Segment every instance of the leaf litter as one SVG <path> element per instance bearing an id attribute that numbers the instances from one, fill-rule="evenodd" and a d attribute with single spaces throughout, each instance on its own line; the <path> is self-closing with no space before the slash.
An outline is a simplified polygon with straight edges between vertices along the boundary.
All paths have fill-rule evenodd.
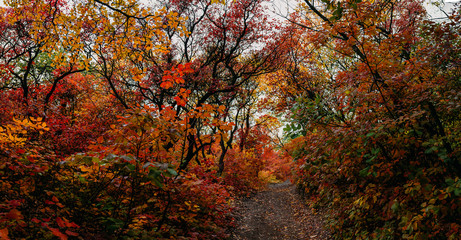
<path id="1" fill-rule="evenodd" d="M 304 204 L 302 199 L 296 192 L 296 187 L 288 181 L 282 183 L 270 184 L 266 190 L 258 193 L 251 197 L 241 199 L 237 204 L 236 228 L 232 231 L 231 240 L 326 240 L 331 238 L 329 231 L 325 229 L 324 220 L 320 214 L 314 214 L 311 209 Z"/>

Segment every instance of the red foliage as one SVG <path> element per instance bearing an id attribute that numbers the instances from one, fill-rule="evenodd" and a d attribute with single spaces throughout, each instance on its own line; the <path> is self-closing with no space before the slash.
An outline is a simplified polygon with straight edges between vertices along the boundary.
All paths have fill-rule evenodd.
<path id="1" fill-rule="evenodd" d="M 420 1 L 327 1 L 328 8 L 321 10 L 306 0 L 307 6 L 323 24 L 297 17 L 292 20 L 305 24 L 296 40 L 307 40 L 292 50 L 295 57 L 284 70 L 290 81 L 302 82 L 287 89 L 285 95 L 295 92 L 296 100 L 291 109 L 292 125 L 288 128 L 291 132 L 290 136 L 301 136 L 286 146 L 295 160 L 299 186 L 313 201 L 313 207 L 329 207 L 332 231 L 338 239 L 390 239 L 456 239 L 459 235 L 460 201 L 461 197 L 459 127 L 460 105 L 458 100 L 460 91 L 459 76 L 460 57 L 459 32 L 459 10 L 445 22 L 436 23 L 424 19 L 424 9 Z"/>

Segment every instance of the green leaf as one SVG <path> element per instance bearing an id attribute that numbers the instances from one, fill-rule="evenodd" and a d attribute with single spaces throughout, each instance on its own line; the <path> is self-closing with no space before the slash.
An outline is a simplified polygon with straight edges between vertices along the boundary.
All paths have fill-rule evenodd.
<path id="1" fill-rule="evenodd" d="M 130 156 L 126 155 L 123 155 L 119 157 L 121 157 L 121 158 L 127 161 L 131 161 L 135 159 L 134 158 Z"/>
<path id="2" fill-rule="evenodd" d="M 111 160 L 117 157 L 117 156 L 111 153 L 110 153 L 103 159 L 107 160 Z"/>
<path id="3" fill-rule="evenodd" d="M 449 185 L 453 185 L 455 183 L 454 179 L 450 178 L 446 178 L 448 179 L 445 179 L 445 183 Z"/>
<path id="4" fill-rule="evenodd" d="M 396 201 L 395 200 L 392 206 L 391 205 L 391 210 L 395 213 L 399 210 L 400 206 L 398 202 Z"/>
<path id="5" fill-rule="evenodd" d="M 109 216 L 105 222 L 106 229 L 110 232 L 114 232 L 123 227 L 124 225 L 124 221 L 120 220 L 121 219 L 111 218 Z"/>
<path id="6" fill-rule="evenodd" d="M 332 15 L 332 17 L 330 17 L 331 22 L 332 21 L 339 20 L 342 18 L 343 9 L 342 5 L 338 5 L 338 6 L 334 11 Z"/>
<path id="7" fill-rule="evenodd" d="M 157 169 L 153 167 L 151 167 L 150 166 L 148 175 L 152 183 L 153 183 L 157 186 L 161 188 L 163 188 L 163 185 L 162 181 L 163 179 L 160 171 Z"/>
<path id="8" fill-rule="evenodd" d="M 168 168 L 167 171 L 168 172 L 173 176 L 177 176 L 178 175 L 176 171 L 174 169 L 170 168 Z"/>
<path id="9" fill-rule="evenodd" d="M 128 170 L 133 171 L 136 169 L 135 165 L 131 164 L 128 164 L 125 166 Z"/>
<path id="10" fill-rule="evenodd" d="M 376 155 L 366 160 L 366 162 L 370 164 L 375 160 L 377 156 Z"/>
<path id="11" fill-rule="evenodd" d="M 86 164 L 91 164 L 93 161 L 93 157 L 89 156 L 85 156 L 81 158 L 81 162 L 85 163 Z"/>
<path id="12" fill-rule="evenodd" d="M 461 196 L 461 189 L 460 188 L 456 188 L 456 190 L 455 188 L 453 192 L 454 194 L 454 195 L 458 197 L 459 196 Z"/>
<path id="13" fill-rule="evenodd" d="M 160 175 L 161 177 L 161 172 L 157 169 L 153 167 L 150 167 L 149 170 L 149 172 L 148 176 L 158 178 Z"/>
<path id="14" fill-rule="evenodd" d="M 359 175 L 362 177 L 364 177 L 369 175 L 368 172 L 370 168 L 369 166 L 365 168 L 361 170 L 360 169 Z"/>
<path id="15" fill-rule="evenodd" d="M 159 181 L 159 180 L 154 178 L 151 182 L 153 182 L 157 187 L 162 188 L 163 188 L 163 183 Z"/>
<path id="16" fill-rule="evenodd" d="M 87 183 L 88 182 L 87 179 L 82 176 L 78 176 L 78 180 L 82 183 Z"/>
<path id="17" fill-rule="evenodd" d="M 372 148 L 371 151 L 372 154 L 375 155 L 379 153 L 380 151 L 380 149 L 378 148 Z"/>

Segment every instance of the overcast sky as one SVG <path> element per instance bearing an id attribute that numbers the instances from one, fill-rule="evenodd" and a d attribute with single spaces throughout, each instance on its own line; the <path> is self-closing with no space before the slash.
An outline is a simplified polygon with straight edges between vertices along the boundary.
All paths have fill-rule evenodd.
<path id="1" fill-rule="evenodd" d="M 450 14 L 456 3 L 460 3 L 461 1 L 461 0 L 447 0 L 443 1 L 446 2 L 441 6 L 442 8 L 442 10 L 431 4 L 429 3 L 432 2 L 440 2 L 438 1 L 430 0 L 426 0 L 426 2 L 425 6 L 431 19 L 442 19 L 446 17 L 445 13 Z"/>

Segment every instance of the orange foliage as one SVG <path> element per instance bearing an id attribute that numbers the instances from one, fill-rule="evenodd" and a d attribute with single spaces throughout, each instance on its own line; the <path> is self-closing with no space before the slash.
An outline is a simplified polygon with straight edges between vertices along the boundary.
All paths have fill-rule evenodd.
<path id="1" fill-rule="evenodd" d="M 436 23 L 425 19 L 425 10 L 420 1 L 353 1 L 323 1 L 327 7 L 323 9 L 306 0 L 292 20 L 301 24 L 291 26 L 299 29 L 302 42 L 294 41 L 297 45 L 289 56 L 296 56 L 287 63 L 287 72 L 291 74 L 285 83 L 299 82 L 295 96 L 282 88 L 284 96 L 288 97 L 287 104 L 290 108 L 291 123 L 288 128 L 290 137 L 302 136 L 287 145 L 287 151 L 296 159 L 297 184 L 312 201 L 313 207 L 329 207 L 332 231 L 337 239 L 458 239 L 459 228 L 461 190 L 460 171 L 459 119 L 461 106 L 459 102 L 459 65 L 460 61 L 459 28 L 453 26 L 460 23 L 459 9 L 445 22 Z"/>

